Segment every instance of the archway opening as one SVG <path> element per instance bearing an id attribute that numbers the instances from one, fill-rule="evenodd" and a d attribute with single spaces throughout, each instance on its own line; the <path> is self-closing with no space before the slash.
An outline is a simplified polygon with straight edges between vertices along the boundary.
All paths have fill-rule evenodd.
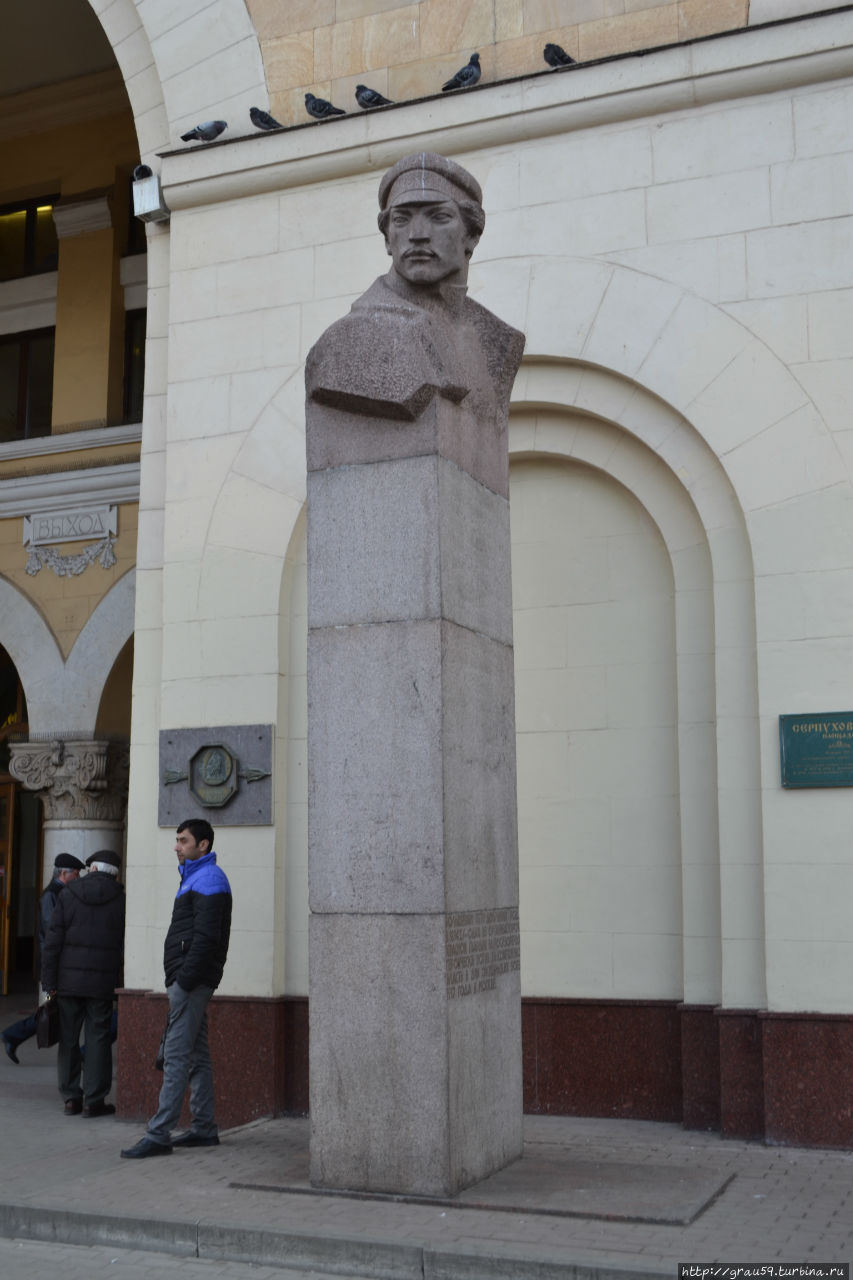
<path id="1" fill-rule="evenodd" d="M 95 737 L 119 738 L 130 741 L 131 704 L 134 646 L 132 636 L 121 649 L 105 682 L 98 710 L 95 731 Z"/>
<path id="2" fill-rule="evenodd" d="M 9 740 L 27 733 L 27 704 L 22 684 L 15 665 L 6 650 L 0 646 L 0 995 L 4 996 L 32 987 L 38 961 L 36 950 L 38 896 L 41 885 L 41 808 L 35 795 L 22 788 L 9 774 Z"/>
<path id="3" fill-rule="evenodd" d="M 144 357 L 146 237 L 143 226 L 132 213 L 131 174 L 139 159 L 139 147 L 129 98 L 111 45 L 88 0 L 9 0 L 3 8 L 7 37 L 0 52 L 4 161 L 0 182 L 0 444 L 73 430 L 140 421 Z"/>

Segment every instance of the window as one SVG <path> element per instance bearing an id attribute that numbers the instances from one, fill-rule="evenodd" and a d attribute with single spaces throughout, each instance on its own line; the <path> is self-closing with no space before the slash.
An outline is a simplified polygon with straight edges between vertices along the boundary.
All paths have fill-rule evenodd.
<path id="1" fill-rule="evenodd" d="M 0 442 L 50 434 L 53 384 L 54 338 L 55 331 L 51 328 L 0 338 Z"/>
<path id="2" fill-rule="evenodd" d="M 147 312 L 145 308 L 126 311 L 125 319 L 125 348 L 123 422 L 128 423 L 137 423 L 142 422 L 143 402 L 145 345 Z"/>
<path id="3" fill-rule="evenodd" d="M 57 196 L 47 196 L 13 205 L 0 206 L 0 282 L 56 270 L 58 261 L 58 241 L 52 213 Z"/>

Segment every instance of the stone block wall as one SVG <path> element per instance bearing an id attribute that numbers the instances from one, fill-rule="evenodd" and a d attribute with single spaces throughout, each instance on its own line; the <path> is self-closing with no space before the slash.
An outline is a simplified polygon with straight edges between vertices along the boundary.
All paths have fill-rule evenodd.
<path id="1" fill-rule="evenodd" d="M 557 42 L 579 63 L 666 45 L 744 27 L 748 20 L 748 0 L 439 0 L 301 0 L 283 6 L 278 0 L 246 0 L 260 41 L 273 114 L 285 125 L 305 122 L 304 93 L 309 90 L 346 110 L 358 111 L 353 96 L 356 83 L 363 81 L 398 103 L 435 94 L 475 49 L 480 52 L 484 84 L 548 69 L 541 53 L 547 41 Z"/>

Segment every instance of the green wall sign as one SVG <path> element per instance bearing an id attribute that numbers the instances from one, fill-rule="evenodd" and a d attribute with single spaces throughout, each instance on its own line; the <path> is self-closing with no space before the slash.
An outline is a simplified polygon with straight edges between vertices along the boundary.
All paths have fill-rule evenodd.
<path id="1" fill-rule="evenodd" d="M 853 786 L 853 712 L 840 712 L 796 715 L 783 715 L 779 716 L 782 786 L 786 788 L 804 788 Z"/>

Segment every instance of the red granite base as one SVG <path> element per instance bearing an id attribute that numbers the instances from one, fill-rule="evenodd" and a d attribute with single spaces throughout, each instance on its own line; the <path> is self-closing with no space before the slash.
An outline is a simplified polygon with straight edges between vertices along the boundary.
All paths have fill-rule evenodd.
<path id="1" fill-rule="evenodd" d="M 673 1121 L 682 1119 L 682 1086 L 679 1012 L 674 1002 L 566 1000 L 526 998 L 522 1004 L 524 1111 L 535 1114 L 563 1114 Z"/>
<path id="2" fill-rule="evenodd" d="M 853 1015 L 761 1013 L 759 1017 L 762 1030 L 765 1119 L 765 1136 L 768 1141 L 786 1144 L 848 1148 L 853 1147 Z"/>
<path id="3" fill-rule="evenodd" d="M 719 1128 L 725 1137 L 766 1140 L 783 1144 L 853 1149 L 853 1015 L 783 1014 L 682 1005 L 661 1001 L 606 1001 L 526 998 L 522 1003 L 522 1041 L 525 1112 L 536 1114 L 595 1116 L 681 1122 L 688 1128 Z M 210 1005 L 209 1018 L 219 1123 L 226 1129 L 268 1115 L 308 1113 L 308 1001 L 306 997 L 248 998 L 216 996 Z M 164 993 L 124 990 L 120 994 L 116 1102 L 120 1117 L 146 1121 L 156 1108 L 161 1076 L 153 1067 L 168 1006 Z"/>
<path id="4" fill-rule="evenodd" d="M 716 1011 L 719 1030 L 720 1092 L 720 1129 L 724 1137 L 743 1139 L 761 1139 L 765 1134 L 762 1026 L 756 1010 L 728 1010 L 721 1008 Z"/>
<path id="5" fill-rule="evenodd" d="M 307 1110 L 307 1000 L 244 998 L 216 995 L 208 1010 L 211 1055 L 213 1060 L 218 1124 L 227 1129 L 261 1117 Z M 168 1008 L 166 994 L 124 989 L 118 992 L 119 1035 L 117 1043 L 116 1104 L 119 1117 L 146 1121 L 156 1109 L 162 1077 L 154 1065 Z M 185 1107 L 182 1124 L 190 1119 Z"/>
<path id="6" fill-rule="evenodd" d="M 720 1051 L 718 1022 L 713 1006 L 681 1004 L 679 1008 L 681 1040 L 682 1123 L 685 1128 L 699 1130 L 717 1130 L 720 1125 Z"/>

